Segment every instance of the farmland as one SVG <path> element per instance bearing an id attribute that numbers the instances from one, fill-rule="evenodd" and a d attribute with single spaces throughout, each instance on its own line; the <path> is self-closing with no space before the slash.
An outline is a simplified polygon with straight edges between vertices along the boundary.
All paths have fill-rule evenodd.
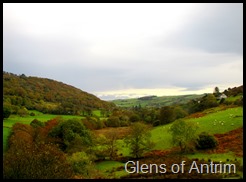
<path id="1" fill-rule="evenodd" d="M 110 101 L 113 103 L 118 107 L 127 108 L 141 105 L 143 107 L 159 107 L 172 105 L 179 104 L 183 104 L 190 100 L 199 98 L 203 96 L 203 94 L 199 95 L 191 95 L 173 96 L 167 96 L 153 97 L 149 97 L 149 99 L 142 98 L 144 99 L 139 98 L 127 99 L 122 99 Z"/>

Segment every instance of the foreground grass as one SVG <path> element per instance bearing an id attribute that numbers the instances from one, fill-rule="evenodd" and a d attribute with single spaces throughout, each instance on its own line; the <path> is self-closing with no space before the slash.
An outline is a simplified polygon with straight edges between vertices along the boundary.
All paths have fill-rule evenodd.
<path id="1" fill-rule="evenodd" d="M 96 163 L 96 169 L 97 169 L 102 173 L 105 178 L 113 178 L 115 179 L 120 178 L 120 177 L 128 174 L 124 169 L 124 167 L 125 163 L 123 163 L 116 161 L 104 161 Z M 116 172 L 116 168 L 119 168 L 117 167 L 122 167 L 122 169 L 117 171 Z"/>

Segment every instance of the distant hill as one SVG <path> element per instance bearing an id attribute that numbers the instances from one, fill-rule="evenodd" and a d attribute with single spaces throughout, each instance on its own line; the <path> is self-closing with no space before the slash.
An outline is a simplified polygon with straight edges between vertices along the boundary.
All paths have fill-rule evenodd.
<path id="1" fill-rule="evenodd" d="M 174 105 L 184 104 L 191 100 L 203 97 L 205 95 L 203 94 L 198 95 L 194 94 L 191 94 L 193 95 L 188 95 L 170 96 L 160 96 L 162 97 L 154 96 L 147 96 L 138 98 L 130 99 L 121 99 L 110 101 L 113 103 L 117 106 L 126 108 L 138 106 L 145 107 L 160 107 Z"/>
<path id="2" fill-rule="evenodd" d="M 4 105 L 10 107 L 13 112 L 17 112 L 18 108 L 24 107 L 28 109 L 34 109 L 40 111 L 44 113 L 63 114 L 81 114 L 81 112 L 90 112 L 94 109 L 98 109 L 109 110 L 116 106 L 112 103 L 101 100 L 95 96 L 91 94 L 69 85 L 53 80 L 46 78 L 41 78 L 29 76 L 28 77 L 23 74 L 19 76 L 11 73 L 3 72 L 3 101 Z"/>

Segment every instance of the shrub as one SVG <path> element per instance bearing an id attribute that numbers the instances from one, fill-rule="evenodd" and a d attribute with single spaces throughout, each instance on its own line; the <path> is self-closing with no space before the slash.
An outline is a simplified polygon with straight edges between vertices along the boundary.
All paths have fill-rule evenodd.
<path id="1" fill-rule="evenodd" d="M 35 128 L 40 127 L 42 127 L 46 125 L 42 122 L 36 119 L 34 119 L 30 124 L 31 126 Z"/>
<path id="2" fill-rule="evenodd" d="M 30 115 L 31 116 L 35 116 L 35 113 L 31 112 Z"/>
<path id="3" fill-rule="evenodd" d="M 49 131 L 49 136 L 53 137 L 57 137 L 61 139 L 65 145 L 65 148 L 62 149 L 66 150 L 69 146 L 70 144 L 74 143 L 75 138 L 77 140 L 75 141 L 80 141 L 79 143 L 75 142 L 76 143 L 79 145 L 86 146 L 88 146 L 92 144 L 92 140 L 90 131 L 86 128 L 80 120 L 76 119 L 68 119 L 70 120 L 60 121 L 58 125 L 51 129 L 50 133 Z"/>
<path id="4" fill-rule="evenodd" d="M 84 176 L 84 177 L 88 177 L 91 172 L 93 166 L 92 163 L 92 159 L 84 152 L 77 152 L 68 157 L 68 161 L 71 165 L 73 169 L 73 170 L 76 174 L 80 174 Z"/>
<path id="5" fill-rule="evenodd" d="M 120 121 L 119 117 L 115 116 L 110 116 L 107 120 L 105 124 L 109 127 L 119 127 L 120 125 Z"/>
<path id="6" fill-rule="evenodd" d="M 199 133 L 199 138 L 197 139 L 197 143 L 196 148 L 199 149 L 211 149 L 215 148 L 218 144 L 218 143 L 214 136 L 212 135 L 207 134 L 209 133 L 203 132 L 200 135 Z"/>
<path id="7" fill-rule="evenodd" d="M 3 107 L 3 119 L 6 118 L 8 118 L 9 117 L 11 113 L 11 109 L 8 107 Z"/>

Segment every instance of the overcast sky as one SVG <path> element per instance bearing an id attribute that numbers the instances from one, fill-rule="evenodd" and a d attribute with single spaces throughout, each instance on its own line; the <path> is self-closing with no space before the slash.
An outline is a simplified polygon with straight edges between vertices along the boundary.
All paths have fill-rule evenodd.
<path id="1" fill-rule="evenodd" d="M 36 3 L 10 4 L 4 3 L 3 8 L 3 70 L 16 74 L 24 74 L 28 76 L 35 76 L 53 79 L 68 84 L 95 95 L 104 100 L 151 95 L 175 95 L 211 93 L 216 85 L 223 91 L 229 87 L 239 86 L 243 84 L 243 4 L 181 4 L 95 4 L 40 4 Z"/>

